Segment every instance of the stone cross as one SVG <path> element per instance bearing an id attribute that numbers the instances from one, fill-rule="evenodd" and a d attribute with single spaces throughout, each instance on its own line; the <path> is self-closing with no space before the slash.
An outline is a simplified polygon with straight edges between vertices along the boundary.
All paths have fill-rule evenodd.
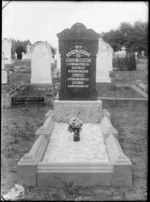
<path id="1" fill-rule="evenodd" d="M 142 56 L 144 57 L 144 55 L 145 51 L 141 51 Z"/>
<path id="2" fill-rule="evenodd" d="M 135 58 L 137 61 L 138 57 L 137 59 L 138 52 L 135 52 Z"/>
<path id="3" fill-rule="evenodd" d="M 123 52 L 124 51 L 125 51 L 126 48 L 124 46 L 121 48 Z"/>

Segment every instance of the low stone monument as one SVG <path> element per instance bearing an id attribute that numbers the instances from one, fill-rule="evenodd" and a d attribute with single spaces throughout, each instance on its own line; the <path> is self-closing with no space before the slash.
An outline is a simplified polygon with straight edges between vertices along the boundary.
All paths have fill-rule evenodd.
<path id="1" fill-rule="evenodd" d="M 100 38 L 99 41 L 98 48 L 98 52 L 96 62 L 96 82 L 109 83 L 111 82 L 111 78 L 109 76 L 109 71 L 112 71 L 112 58 L 113 50 L 108 43 L 104 42 L 102 38 Z"/>
<path id="2" fill-rule="evenodd" d="M 2 52 L 3 52 L 5 56 L 4 61 L 5 59 L 5 64 L 11 64 L 12 63 L 11 56 L 11 48 L 12 44 L 10 40 L 6 38 L 4 38 L 2 42 Z"/>
<path id="3" fill-rule="evenodd" d="M 35 84 L 40 85 L 38 84 L 48 85 L 52 84 L 51 69 L 51 57 L 52 59 L 51 47 L 46 43 L 41 41 L 37 41 L 39 42 L 34 43 L 31 49 L 31 55 L 32 53 L 31 60 L 31 84 Z"/>

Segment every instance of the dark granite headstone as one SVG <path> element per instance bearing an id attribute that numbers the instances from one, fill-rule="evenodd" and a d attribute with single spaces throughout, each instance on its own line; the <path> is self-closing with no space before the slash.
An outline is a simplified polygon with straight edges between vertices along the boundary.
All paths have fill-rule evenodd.
<path id="1" fill-rule="evenodd" d="M 80 23 L 76 23 L 70 29 L 66 29 L 57 35 L 59 39 L 59 50 L 61 57 L 61 81 L 59 95 L 59 100 L 93 100 L 97 99 L 96 86 L 96 55 L 98 51 L 98 40 L 100 35 L 91 29 L 87 29 L 84 25 Z"/>

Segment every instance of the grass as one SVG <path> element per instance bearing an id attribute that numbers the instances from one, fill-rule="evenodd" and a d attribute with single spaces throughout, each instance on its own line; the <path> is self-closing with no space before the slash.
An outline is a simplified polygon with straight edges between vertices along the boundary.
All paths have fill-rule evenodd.
<path id="1" fill-rule="evenodd" d="M 113 125 L 118 131 L 120 144 L 126 156 L 129 157 L 133 165 L 133 187 L 116 188 L 111 186 L 89 186 L 85 187 L 73 185 L 69 188 L 66 184 L 64 188 L 57 188 L 24 186 L 25 190 L 25 200 L 47 200 L 51 201 L 60 200 L 62 201 L 67 200 L 72 200 L 77 201 L 86 200 L 95 201 L 116 200 L 120 201 L 125 200 L 146 200 L 147 198 L 147 141 L 148 112 L 146 103 L 139 103 L 133 102 L 129 104 L 123 103 L 116 105 L 106 103 L 102 106 L 109 111 L 111 115 L 111 121 Z M 1 194 L 3 195 L 9 192 L 17 182 L 17 173 L 16 168 L 18 162 L 23 155 L 29 151 L 36 138 L 35 135 L 36 130 L 43 125 L 45 119 L 45 115 L 48 110 L 50 110 L 50 107 L 46 106 L 27 105 L 23 107 L 19 106 L 11 109 L 2 109 L 1 156 Z M 147 73 L 147 67 L 145 62 L 138 64 L 138 70 L 133 72 L 113 72 L 114 78 L 118 77 L 117 75 L 121 76 L 123 79 L 119 81 L 122 84 L 133 84 L 138 79 L 146 81 Z M 19 83 L 20 78 L 12 81 Z M 16 79 L 18 74 L 13 74 Z"/>

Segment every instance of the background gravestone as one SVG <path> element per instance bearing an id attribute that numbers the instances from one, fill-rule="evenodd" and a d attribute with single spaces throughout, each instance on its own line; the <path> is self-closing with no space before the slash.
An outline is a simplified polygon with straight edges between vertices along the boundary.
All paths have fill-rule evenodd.
<path id="1" fill-rule="evenodd" d="M 111 82 L 111 78 L 109 76 L 109 71 L 112 71 L 112 58 L 113 50 L 109 44 L 105 42 L 104 42 L 102 38 L 99 39 L 98 48 L 98 52 L 96 62 L 96 82 L 109 83 Z"/>
<path id="2" fill-rule="evenodd" d="M 31 47 L 29 43 L 26 47 L 26 52 L 27 50 L 26 55 L 26 59 L 31 59 Z"/>
<path id="3" fill-rule="evenodd" d="M 98 51 L 98 38 L 101 36 L 92 29 L 87 29 L 84 25 L 80 23 L 76 23 L 70 29 L 66 29 L 57 35 L 59 39 L 59 51 L 61 58 L 61 82 L 59 94 L 59 99 L 62 100 L 89 100 L 93 100 L 97 99 L 96 94 L 96 55 Z"/>
<path id="4" fill-rule="evenodd" d="M 11 64 L 12 63 L 11 56 L 11 48 L 12 44 L 10 40 L 6 38 L 4 38 L 2 44 L 2 52 L 4 53 L 5 59 L 4 57 L 5 64 Z"/>
<path id="5" fill-rule="evenodd" d="M 51 57 L 52 59 L 51 47 L 46 43 L 41 41 L 37 41 L 39 42 L 34 43 L 31 49 L 31 84 L 52 84 L 51 69 Z"/>

